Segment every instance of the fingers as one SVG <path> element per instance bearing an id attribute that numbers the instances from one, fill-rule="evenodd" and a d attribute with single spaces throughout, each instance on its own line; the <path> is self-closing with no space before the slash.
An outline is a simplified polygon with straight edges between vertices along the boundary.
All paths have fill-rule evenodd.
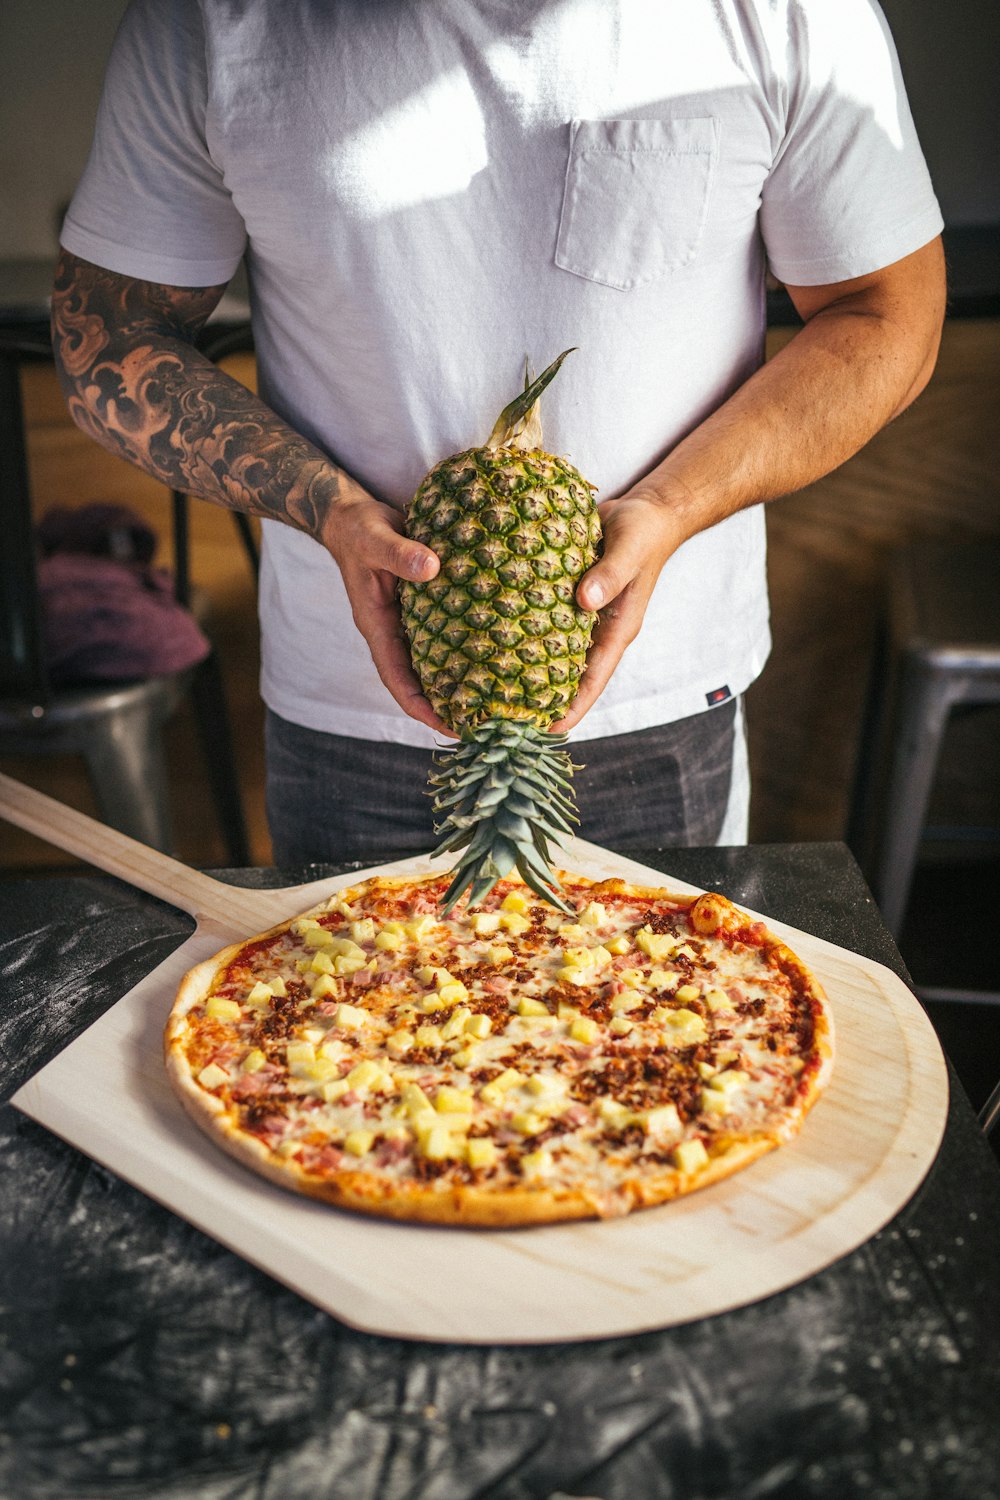
<path id="1" fill-rule="evenodd" d="M 337 534 L 331 538 L 329 548 L 343 569 L 346 560 L 361 562 L 372 570 L 389 573 L 396 577 L 415 582 L 425 582 L 436 576 L 440 567 L 439 559 L 431 549 L 405 535 L 403 515 L 392 507 L 370 499 L 344 505 L 337 513 Z"/>
<path id="2" fill-rule="evenodd" d="M 441 564 L 434 551 L 405 536 L 403 515 L 395 509 L 365 495 L 338 505 L 325 543 L 340 568 L 357 628 L 365 640 L 382 683 L 405 713 L 438 733 L 454 738 L 424 695 L 411 663 L 408 645 L 403 634 L 396 591 L 396 580 L 427 581 L 437 575 Z"/>
<path id="3" fill-rule="evenodd" d="M 671 534 L 669 516 L 658 506 L 635 496 L 609 502 L 601 508 L 604 527 L 604 552 L 602 558 L 584 575 L 577 588 L 577 601 L 584 609 L 600 611 L 580 688 L 566 716 L 551 727 L 562 733 L 576 725 L 604 690 L 626 649 L 640 630 L 648 601 L 664 563 L 680 540 Z"/>
<path id="4" fill-rule="evenodd" d="M 642 595 L 629 584 L 600 615 L 594 633 L 581 686 L 566 715 L 551 727 L 556 732 L 565 732 L 578 723 L 604 690 L 629 644 L 634 640 L 640 629 L 649 593 Z"/>

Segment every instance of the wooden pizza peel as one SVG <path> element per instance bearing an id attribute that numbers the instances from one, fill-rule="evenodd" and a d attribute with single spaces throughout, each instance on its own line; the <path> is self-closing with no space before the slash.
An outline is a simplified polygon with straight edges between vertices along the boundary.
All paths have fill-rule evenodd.
<path id="1" fill-rule="evenodd" d="M 18 1091 L 15 1106 L 298 1293 L 353 1327 L 396 1337 L 484 1344 L 554 1342 L 626 1335 L 698 1319 L 761 1299 L 807 1278 L 862 1244 L 892 1219 L 917 1189 L 937 1154 L 947 1114 L 948 1076 L 935 1033 L 915 997 L 895 974 L 872 960 L 762 917 L 815 971 L 830 998 L 836 1033 L 836 1065 L 832 1081 L 795 1140 L 724 1181 L 681 1200 L 619 1219 L 504 1231 L 437 1228 L 363 1218 L 297 1196 L 254 1175 L 217 1148 L 190 1120 L 170 1089 L 162 1062 L 162 1029 L 184 972 L 232 941 L 252 936 L 374 873 L 419 874 L 445 867 L 425 856 L 294 887 L 268 890 L 238 889 L 190 868 L 0 774 L 0 816 L 193 916 L 196 929 L 183 944 Z M 568 840 L 563 863 L 573 872 L 692 891 L 696 888 L 580 840 Z"/>

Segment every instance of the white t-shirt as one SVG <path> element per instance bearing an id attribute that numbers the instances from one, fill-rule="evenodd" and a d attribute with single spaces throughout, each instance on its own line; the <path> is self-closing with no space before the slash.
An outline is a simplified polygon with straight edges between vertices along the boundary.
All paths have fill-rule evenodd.
<path id="1" fill-rule="evenodd" d="M 625 490 L 761 364 L 765 326 L 764 265 L 789 284 L 830 284 L 881 268 L 929 242 L 942 227 L 884 21 L 873 0 L 227 0 L 136 0 L 125 17 L 111 60 L 93 150 L 62 233 L 69 251 L 125 275 L 184 286 L 226 282 L 246 250 L 262 397 L 378 497 L 404 507 L 426 470 L 448 453 L 482 442 L 520 384 L 526 354 L 537 371 L 568 345 L 578 346 L 541 403 L 546 446 L 569 457 L 607 499 Z M 575 737 L 583 739 L 668 723 L 749 686 L 769 652 L 763 515 L 760 507 L 739 513 L 687 542 L 664 567 L 641 633 Z M 264 700 L 285 719 L 335 734 L 429 746 L 434 737 L 398 709 L 376 676 L 333 561 L 317 542 L 288 526 L 267 522 L 260 591 Z"/>

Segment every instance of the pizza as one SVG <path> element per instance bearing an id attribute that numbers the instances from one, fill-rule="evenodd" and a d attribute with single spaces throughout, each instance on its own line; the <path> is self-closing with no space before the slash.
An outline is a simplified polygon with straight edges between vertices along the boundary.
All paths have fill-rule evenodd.
<path id="1" fill-rule="evenodd" d="M 166 1067 L 185 1107 L 216 1142 L 259 1173 L 291 1189 L 348 1210 L 434 1224 L 513 1226 L 619 1214 L 667 1201 L 722 1179 L 794 1136 L 831 1074 L 834 1044 L 827 1000 L 806 966 L 763 925 L 717 894 L 690 895 L 561 873 L 562 887 L 576 915 L 569 920 L 514 879 L 501 880 L 481 905 L 439 914 L 447 877 L 372 878 L 197 966 L 184 979 L 166 1027 Z"/>

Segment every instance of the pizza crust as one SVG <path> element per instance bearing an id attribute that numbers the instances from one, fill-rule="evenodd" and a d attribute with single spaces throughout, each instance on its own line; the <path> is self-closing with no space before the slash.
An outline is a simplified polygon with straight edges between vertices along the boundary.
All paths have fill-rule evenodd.
<path id="1" fill-rule="evenodd" d="M 280 937 L 305 917 L 318 917 L 329 910 L 326 901 L 250 939 L 232 944 L 184 975 L 164 1033 L 165 1063 L 169 1079 L 187 1113 L 223 1150 L 252 1171 L 282 1187 L 339 1208 L 404 1222 L 490 1228 L 511 1228 L 598 1217 L 609 1217 L 662 1204 L 723 1180 L 793 1138 L 830 1078 L 834 1057 L 832 1021 L 826 996 L 808 969 L 789 948 L 719 894 L 692 896 L 612 879 L 594 882 L 560 872 L 562 884 L 584 884 L 591 901 L 605 896 L 668 904 L 671 911 L 684 912 L 703 937 L 745 930 L 763 931 L 770 960 L 787 975 L 791 973 L 812 1007 L 813 1033 L 810 1061 L 793 1107 L 786 1107 L 779 1126 L 744 1138 L 733 1138 L 692 1172 L 671 1167 L 640 1177 L 627 1175 L 613 1189 L 605 1191 L 553 1186 L 536 1179 L 529 1186 L 400 1181 L 364 1168 L 341 1167 L 333 1176 L 311 1173 L 294 1160 L 281 1158 L 263 1141 L 240 1126 L 240 1113 L 198 1082 L 185 1048 L 192 1031 L 189 1019 L 245 949 Z M 406 876 L 386 877 L 337 893 L 349 904 L 374 883 L 382 893 L 402 892 L 425 881 Z"/>

